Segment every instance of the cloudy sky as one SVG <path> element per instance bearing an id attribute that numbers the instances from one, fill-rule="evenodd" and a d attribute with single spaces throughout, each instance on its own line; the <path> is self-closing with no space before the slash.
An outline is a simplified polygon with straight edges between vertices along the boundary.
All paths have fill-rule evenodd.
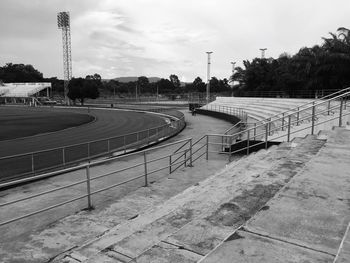
<path id="1" fill-rule="evenodd" d="M 350 27 L 350 0 L 162 0 L 0 0 L 0 67 L 9 62 L 31 64 L 47 77 L 57 76 L 62 78 L 63 72 L 61 32 L 57 28 L 56 14 L 61 11 L 69 11 L 71 16 L 73 76 L 77 77 L 95 73 L 99 73 L 104 79 L 125 76 L 156 76 L 166 78 L 171 74 L 177 74 L 182 81 L 192 81 L 197 75 L 206 80 L 206 66 L 207 58 L 206 51 L 212 51 L 211 75 L 220 78 L 229 77 L 232 68 L 230 62 L 235 61 L 241 66 L 243 60 L 260 56 L 260 48 L 267 47 L 267 57 L 277 57 L 284 52 L 294 54 L 302 47 L 323 43 L 321 37 L 327 37 L 329 32 L 335 32 L 338 27 Z"/>

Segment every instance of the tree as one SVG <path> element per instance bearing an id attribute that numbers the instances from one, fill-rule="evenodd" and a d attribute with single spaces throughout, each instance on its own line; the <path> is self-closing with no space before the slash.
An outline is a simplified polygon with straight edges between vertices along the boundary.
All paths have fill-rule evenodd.
<path id="1" fill-rule="evenodd" d="M 120 82 L 116 80 L 113 79 L 109 81 L 105 84 L 105 88 L 111 92 L 112 94 L 113 92 L 113 96 L 116 96 L 117 91 L 120 92 L 119 88 L 120 86 Z"/>
<path id="2" fill-rule="evenodd" d="M 158 86 L 159 92 L 164 93 L 169 93 L 173 91 L 173 85 L 171 81 L 167 79 L 163 79 L 163 78 L 157 82 Z"/>
<path id="3" fill-rule="evenodd" d="M 78 98 L 83 106 L 85 98 L 88 98 L 95 99 L 99 96 L 99 92 L 98 90 L 99 86 L 97 81 L 89 79 L 77 78 L 72 78 L 69 83 L 68 86 L 68 92 L 67 96 L 76 103 L 75 102 Z"/>
<path id="4" fill-rule="evenodd" d="M 198 92 L 205 92 L 206 90 L 206 85 L 202 80 L 200 77 L 196 77 L 192 84 L 193 84 L 194 89 Z"/>
<path id="5" fill-rule="evenodd" d="M 170 81 L 172 84 L 175 90 L 178 90 L 180 88 L 181 84 L 179 79 L 177 75 L 173 74 L 169 76 Z"/>
<path id="6" fill-rule="evenodd" d="M 17 64 L 7 63 L 4 67 L 0 67 L 0 78 L 3 82 L 7 83 L 12 82 L 41 82 L 45 79 L 43 79 L 43 74 L 37 70 L 31 65 Z"/>
<path id="7" fill-rule="evenodd" d="M 146 91 L 149 85 L 149 81 L 147 77 L 143 76 L 139 76 L 141 77 L 138 77 L 137 83 L 137 87 L 138 87 L 140 94 L 142 89 L 143 93 L 144 92 Z"/>

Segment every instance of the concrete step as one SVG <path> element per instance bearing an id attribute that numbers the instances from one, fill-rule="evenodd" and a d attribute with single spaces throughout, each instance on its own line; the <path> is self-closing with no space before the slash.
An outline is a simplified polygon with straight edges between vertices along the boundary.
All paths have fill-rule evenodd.
<path id="1" fill-rule="evenodd" d="M 308 154 L 313 156 L 300 173 L 296 176 L 283 188 L 257 213 L 238 230 L 233 230 L 230 235 L 207 256 L 199 262 L 209 263 L 214 262 L 274 262 L 349 262 L 350 248 L 349 228 L 350 216 L 349 204 L 350 196 L 349 186 L 350 182 L 350 131 L 343 128 L 336 128 L 326 133 L 328 139 L 324 146 L 315 155 L 316 145 L 312 145 L 313 150 Z M 307 139 L 312 142 L 314 138 L 307 136 L 304 145 L 308 144 Z"/>
<path id="2" fill-rule="evenodd" d="M 310 143 L 303 142 L 299 144 L 283 143 L 279 147 L 265 151 L 260 151 L 255 154 L 243 159 L 236 164 L 230 164 L 221 172 L 202 182 L 198 185 L 190 188 L 158 207 L 124 224 L 120 225 L 112 231 L 96 240 L 77 249 L 65 256 L 72 259 L 76 258 L 85 262 L 101 262 L 109 257 L 125 262 L 133 261 L 142 262 L 195 262 L 207 254 L 231 233 L 233 229 L 239 227 L 264 206 L 267 201 L 296 174 L 300 171 L 305 164 L 318 150 L 324 143 L 313 136 L 304 138 Z"/>

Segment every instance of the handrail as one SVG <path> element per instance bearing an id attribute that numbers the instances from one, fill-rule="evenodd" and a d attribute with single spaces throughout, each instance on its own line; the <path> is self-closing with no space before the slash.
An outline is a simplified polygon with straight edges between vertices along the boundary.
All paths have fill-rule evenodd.
<path id="1" fill-rule="evenodd" d="M 109 137 L 101 139 L 94 140 L 86 142 L 73 144 L 70 144 L 66 146 L 56 147 L 48 149 L 30 152 L 25 153 L 21 154 L 12 155 L 8 156 L 0 157 L 0 160 L 24 156 L 27 155 L 42 153 L 50 151 L 58 150 L 64 148 L 73 147 L 83 145 L 85 145 L 89 143 L 93 143 L 100 142 L 104 141 L 118 138 L 126 136 L 144 132 L 150 130 L 157 129 L 169 126 L 169 124 L 159 126 L 150 128 L 135 132 L 124 134 L 116 136 Z M 179 120 L 180 120 L 184 118 L 184 116 L 180 117 L 180 118 L 173 116 L 172 117 Z"/>
<path id="2" fill-rule="evenodd" d="M 228 154 L 230 159 L 232 154 L 237 152 L 246 151 L 249 155 L 250 148 L 257 145 L 264 145 L 267 149 L 268 135 L 271 131 L 267 129 L 269 125 L 276 120 L 267 120 L 264 124 L 259 126 L 264 126 L 265 130 L 260 132 L 252 137 L 249 137 L 250 132 L 257 127 L 250 128 L 232 135 L 228 134 L 205 134 L 193 143 L 191 138 L 181 140 L 135 153 L 127 154 L 123 156 L 117 156 L 110 159 L 95 161 L 59 171 L 48 173 L 49 174 L 59 174 L 65 172 L 81 169 L 86 169 L 86 179 L 80 180 L 68 185 L 62 186 L 29 196 L 10 201 L 6 203 L 0 204 L 1 207 L 44 195 L 80 184 L 87 183 L 86 194 L 74 198 L 27 214 L 23 216 L 19 216 L 4 222 L 0 222 L 0 226 L 34 215 L 83 198 L 87 198 L 88 202 L 88 208 L 92 207 L 91 195 L 107 190 L 137 179 L 144 178 L 146 187 L 148 184 L 148 175 L 164 169 L 169 168 L 169 173 L 172 173 L 172 167 L 178 168 L 184 165 L 186 167 L 188 160 L 191 164 L 206 154 L 206 159 L 208 159 L 208 154 L 213 152 L 219 152 Z M 343 116 L 350 115 L 350 112 L 343 113 L 343 109 L 347 106 L 345 101 L 345 105 L 343 99 L 349 95 L 350 91 L 320 102 L 315 100 L 311 106 L 298 110 L 298 113 L 312 109 L 312 113 L 307 116 L 303 116 L 297 120 L 291 118 L 295 112 L 287 114 L 277 120 L 281 120 L 283 118 L 288 118 L 287 122 L 282 121 L 280 125 L 275 127 L 271 130 L 277 130 L 288 127 L 288 134 L 283 134 L 277 138 L 288 136 L 288 142 L 290 134 L 295 133 L 301 130 L 312 128 L 311 133 L 312 135 L 315 126 L 333 120 L 339 119 L 339 126 L 341 126 Z M 90 177 L 90 167 L 127 157 L 140 154 L 140 158 L 144 157 L 142 161 L 127 167 Z M 144 165 L 144 172 L 133 177 L 120 182 L 105 186 L 92 192 L 90 188 L 90 183 L 98 179 L 130 169 Z M 237 135 L 246 133 L 248 135 L 246 142 L 244 141 L 242 147 L 233 151 L 231 146 L 227 152 L 209 150 L 209 145 L 222 145 L 216 141 L 209 142 L 210 137 L 232 138 Z M 182 145 L 174 152 L 164 156 L 149 160 L 147 158 L 147 153 L 153 150 L 170 146 L 180 144 Z M 333 118 L 328 119 L 319 123 L 315 123 L 319 116 L 336 109 L 339 109 L 339 115 Z M 165 166 L 156 166 L 156 170 L 148 170 L 148 164 L 160 160 L 165 160 L 169 158 L 169 163 Z M 297 124 L 304 120 L 311 120 L 312 122 L 295 131 L 291 131 L 290 128 L 293 124 Z M 325 105 L 329 102 L 338 100 L 339 98 L 341 102 L 334 105 L 328 104 L 328 108 L 321 108 L 316 112 L 318 106 Z M 255 144 L 250 145 L 249 140 L 263 135 L 264 138 Z M 179 155 L 184 157 L 184 161 L 177 158 L 174 162 L 171 157 Z M 191 158 L 198 152 L 204 148 L 206 148 L 203 153 L 199 153 L 199 157 Z M 198 144 L 205 139 L 204 143 L 201 145 Z M 0 184 L 0 188 L 5 186 Z M 188 148 L 183 149 L 186 145 Z"/>
<path id="3" fill-rule="evenodd" d="M 35 176 L 34 174 L 44 172 L 59 167 L 65 167 L 86 160 L 90 160 L 97 157 L 105 155 L 106 156 L 112 155 L 113 152 L 120 152 L 120 154 L 124 154 L 135 149 L 142 147 L 163 139 L 175 133 L 183 128 L 185 124 L 184 115 L 182 112 L 181 117 L 171 116 L 174 121 L 155 127 L 153 127 L 136 132 L 91 141 L 53 148 L 25 153 L 8 156 L 0 157 L 0 161 L 8 163 L 14 167 L 13 163 L 20 158 L 25 158 L 25 161 L 28 160 L 28 165 L 21 167 L 15 175 L 13 172 L 4 172 L 4 178 L 24 176 L 31 174 Z M 45 158 L 45 156 L 51 156 L 50 163 L 44 167 L 36 164 L 40 164 L 40 158 Z M 76 147 L 79 147 L 80 151 L 78 155 L 76 156 L 71 155 L 71 150 Z"/>
<path id="4" fill-rule="evenodd" d="M 276 114 L 268 118 L 272 118 L 271 119 L 278 116 L 282 114 L 284 114 L 288 112 L 298 110 L 298 109 L 303 107 L 307 105 L 315 103 L 316 101 L 320 101 L 339 93 L 346 91 L 344 90 L 349 90 L 350 92 L 350 87 L 347 88 L 342 90 L 341 90 L 331 94 L 325 96 L 321 98 L 319 98 L 310 102 L 308 102 L 299 106 L 293 108 L 288 110 L 281 113 Z"/>
<path id="5" fill-rule="evenodd" d="M 327 102 L 335 100 L 341 98 L 345 96 L 350 95 L 350 91 L 340 95 L 339 95 L 333 98 L 322 101 L 317 104 L 314 104 L 308 107 L 304 108 L 300 110 L 299 109 L 299 112 L 309 110 L 307 109 L 312 109 L 312 108 L 326 103 Z M 256 127 L 257 128 L 262 126 L 266 124 L 267 123 L 272 123 L 279 120 L 282 120 L 282 118 L 285 118 L 294 114 L 298 112 L 298 111 L 296 111 L 289 114 L 283 116 L 277 119 L 273 120 L 272 121 L 272 117 L 269 117 L 268 119 L 262 120 L 267 122 L 262 124 L 261 124 L 257 126 Z M 249 130 L 253 130 L 255 127 L 252 128 L 249 128 L 241 132 L 234 134 L 232 135 L 238 135 L 242 133 L 244 133 Z M 346 88 L 349 89 L 350 89 L 350 88 Z"/>

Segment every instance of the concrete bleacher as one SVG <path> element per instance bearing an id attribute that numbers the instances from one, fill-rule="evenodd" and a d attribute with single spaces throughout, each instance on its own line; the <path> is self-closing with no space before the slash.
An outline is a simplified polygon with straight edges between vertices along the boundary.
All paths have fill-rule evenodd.
<path id="1" fill-rule="evenodd" d="M 62 220 L 37 236 L 33 235 L 29 246 L 37 255 L 36 261 L 30 259 L 28 253 L 26 262 L 40 262 L 40 253 L 48 253 L 54 250 L 54 243 L 73 242 L 63 252 L 49 262 L 222 262 L 331 262 L 337 258 L 337 263 L 346 262 L 350 248 L 342 245 L 350 240 L 346 230 L 350 219 L 348 203 L 350 197 L 348 189 L 350 172 L 350 130 L 343 128 L 337 128 L 331 131 L 323 132 L 318 136 L 308 136 L 261 151 L 228 165 L 207 179 L 196 184 L 169 199 L 165 198 L 166 192 L 183 183 L 175 180 L 166 182 L 167 188 L 161 187 L 165 182 L 146 188 L 142 188 L 126 196 L 107 209 L 94 215 L 89 215 L 85 212 Z M 79 240 L 79 236 L 90 234 L 90 239 L 75 245 L 73 240 Z M 112 221 L 118 222 L 113 228 Z"/>
<path id="2" fill-rule="evenodd" d="M 269 118 L 275 115 L 311 102 L 314 100 L 310 99 L 296 99 L 274 98 L 263 98 L 229 97 L 217 97 L 216 100 L 202 107 L 204 109 L 209 109 L 213 106 L 227 106 L 235 108 L 240 108 L 246 112 L 249 116 L 257 121 L 261 121 Z"/>
<path id="3" fill-rule="evenodd" d="M 292 140 L 249 155 L 227 165 L 207 178 L 185 187 L 185 177 L 192 175 L 190 171 L 184 178 L 178 174 L 132 192 L 105 209 L 96 213 L 85 211 L 64 218 L 33 234 L 16 245 L 20 251 L 12 251 L 10 246 L 0 248 L 0 257 L 6 253 L 6 259 L 14 258 L 14 262 L 77 262 L 273 262 L 330 262 L 341 263 L 348 262 L 350 251 L 350 235 L 349 231 L 350 213 L 349 205 L 350 195 L 349 189 L 350 179 L 350 130 L 347 125 L 341 128 L 329 129 L 337 123 L 329 123 L 316 135 L 301 136 Z M 210 161 L 202 160 L 192 168 L 194 177 L 210 167 Z M 275 102 L 276 107 L 271 107 L 267 112 L 286 107 L 284 103 Z M 255 102 L 260 109 L 264 107 Z M 348 123 L 349 114 L 344 124 Z"/>
<path id="4" fill-rule="evenodd" d="M 303 262 L 332 262 L 341 263 L 348 262 L 350 236 L 347 230 L 350 219 L 349 201 L 350 155 L 350 130 L 343 127 L 300 138 L 263 150 L 231 163 L 205 180 L 196 183 L 184 190 L 184 179 L 178 175 L 130 193 L 102 211 L 95 213 L 84 211 L 63 219 L 23 241 L 22 257 L 15 253 L 9 256 L 27 262 L 133 262 Z M 174 191 L 180 186 L 183 190 L 174 195 Z M 207 169 L 203 162 L 199 168 Z"/>
<path id="5" fill-rule="evenodd" d="M 20 97 L 22 98 L 29 97 L 41 91 L 42 90 L 51 88 L 51 83 L 48 83 L 44 82 L 42 83 L 5 83 L 3 87 L 2 85 L 0 88 L 0 96 L 13 98 Z"/>

